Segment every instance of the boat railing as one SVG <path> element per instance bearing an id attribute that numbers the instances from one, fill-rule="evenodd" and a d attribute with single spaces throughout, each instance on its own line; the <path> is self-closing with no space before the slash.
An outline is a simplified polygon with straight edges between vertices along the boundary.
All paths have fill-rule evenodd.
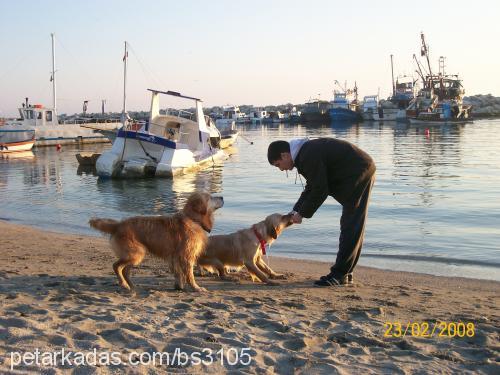
<path id="1" fill-rule="evenodd" d="M 166 115 L 174 116 L 175 117 L 179 117 L 190 120 L 195 121 L 195 113 L 183 110 L 170 108 L 167 108 L 166 111 Z"/>
<path id="2" fill-rule="evenodd" d="M 61 120 L 60 119 L 59 124 L 81 124 L 96 123 L 94 124 L 103 123 L 118 123 L 121 121 L 120 118 L 107 118 L 103 119 L 97 118 L 78 118 L 80 119 Z"/>

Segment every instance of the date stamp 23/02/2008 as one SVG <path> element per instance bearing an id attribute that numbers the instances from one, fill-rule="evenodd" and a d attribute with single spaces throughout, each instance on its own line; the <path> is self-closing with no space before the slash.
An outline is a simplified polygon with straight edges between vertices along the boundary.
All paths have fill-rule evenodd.
<path id="1" fill-rule="evenodd" d="M 450 338 L 456 337 L 461 338 L 468 337 L 470 338 L 475 336 L 475 325 L 471 322 L 444 322 L 446 321 L 414 322 L 410 321 L 406 322 L 401 322 L 395 321 L 393 322 L 384 322 L 384 337 L 404 337 L 408 336 L 415 337 L 425 337 L 429 338 L 433 337 Z"/>

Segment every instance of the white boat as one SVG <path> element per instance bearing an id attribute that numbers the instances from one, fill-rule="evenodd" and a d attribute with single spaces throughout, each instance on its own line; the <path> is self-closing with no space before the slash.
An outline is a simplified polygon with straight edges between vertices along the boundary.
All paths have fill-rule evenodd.
<path id="1" fill-rule="evenodd" d="M 229 125 L 234 121 L 236 123 L 251 123 L 250 117 L 245 114 L 246 113 L 241 112 L 238 106 L 224 106 L 222 116 L 216 119 L 216 126 L 219 128 Z"/>
<path id="2" fill-rule="evenodd" d="M 8 130 L 0 129 L 0 153 L 24 152 L 32 149 L 35 142 L 34 133 L 33 131 L 15 130 Z"/>
<path id="3" fill-rule="evenodd" d="M 150 114 L 149 120 L 139 130 L 131 130 L 126 126 L 119 130 L 111 149 L 100 156 L 96 163 L 96 171 L 99 176 L 116 178 L 153 176 L 158 177 L 167 177 L 186 173 L 212 164 L 216 161 L 226 157 L 225 153 L 219 148 L 220 140 L 220 133 L 204 114 L 201 99 L 185 96 L 177 92 L 153 90 L 149 89 L 152 94 Z M 160 94 L 173 96 L 195 102 L 196 113 L 191 113 L 186 111 L 170 109 L 164 114 L 160 114 Z"/>
<path id="4" fill-rule="evenodd" d="M 362 114 L 363 120 L 371 121 L 374 120 L 379 120 L 379 113 L 381 108 L 379 106 L 379 100 L 378 95 L 368 95 L 363 98 L 362 110 Z"/>
<path id="5" fill-rule="evenodd" d="M 267 122 L 272 122 L 269 118 L 269 114 L 264 110 L 259 109 L 253 111 L 249 113 L 249 117 L 252 124 L 254 125 L 263 124 Z"/>
<path id="6" fill-rule="evenodd" d="M 7 121 L 1 129 L 27 131 L 32 129 L 35 133 L 35 146 L 43 146 L 60 144 L 83 143 L 89 143 L 110 142 L 104 135 L 95 132 L 96 129 L 113 130 L 122 125 L 119 121 L 111 121 L 102 120 L 98 122 L 77 121 L 69 123 L 59 123 L 57 114 L 55 54 L 54 37 L 52 33 L 52 74 L 51 78 L 53 89 L 53 104 L 52 108 L 47 108 L 40 104 L 30 105 L 26 97 L 26 102 L 19 108 L 20 118 L 12 121 Z M 88 127 L 94 127 L 90 130 Z"/>
<path id="7" fill-rule="evenodd" d="M 84 123 L 59 123 L 57 116 L 57 111 L 53 108 L 48 108 L 39 104 L 31 105 L 27 102 L 19 109 L 20 119 L 8 121 L 2 128 L 3 130 L 22 131 L 34 131 L 35 135 L 35 146 L 46 146 L 60 144 L 87 143 L 96 143 L 109 142 L 109 139 L 104 135 L 96 132 L 96 129 L 109 130 L 113 130 L 122 125 L 118 122 Z M 86 127 L 92 125 L 92 129 Z"/>
<path id="8" fill-rule="evenodd" d="M 285 119 L 285 115 L 279 111 L 270 111 L 269 114 L 269 119 L 270 119 L 272 123 L 280 123 L 284 121 Z"/>

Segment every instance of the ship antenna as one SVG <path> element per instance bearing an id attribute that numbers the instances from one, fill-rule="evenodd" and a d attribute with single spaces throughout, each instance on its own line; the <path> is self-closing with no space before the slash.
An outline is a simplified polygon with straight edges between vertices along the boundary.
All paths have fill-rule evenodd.
<path id="1" fill-rule="evenodd" d="M 393 64 L 393 56 L 392 54 L 390 55 L 391 61 L 391 72 L 392 80 L 393 98 L 395 95 L 395 86 L 394 81 Z"/>
<path id="2" fill-rule="evenodd" d="M 52 75 L 51 77 L 53 89 L 53 110 L 57 117 L 57 113 L 56 104 L 57 103 L 56 96 L 56 80 L 55 59 L 55 44 L 54 40 L 55 36 L 55 33 L 51 33 L 52 45 Z"/>

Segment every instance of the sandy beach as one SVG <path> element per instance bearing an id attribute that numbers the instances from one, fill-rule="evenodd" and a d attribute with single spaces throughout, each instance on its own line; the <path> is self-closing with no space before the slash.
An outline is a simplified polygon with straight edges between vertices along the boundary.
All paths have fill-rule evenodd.
<path id="1" fill-rule="evenodd" d="M 169 373 L 278 373 L 282 374 L 417 373 L 500 373 L 499 307 L 500 283 L 473 279 L 440 277 L 411 273 L 385 271 L 363 267 L 356 268 L 354 287 L 314 288 L 311 281 L 328 271 L 327 263 L 270 257 L 271 266 L 289 277 L 277 287 L 253 283 L 243 273 L 239 282 L 220 282 L 213 277 L 197 277 L 198 284 L 208 289 L 208 293 L 186 293 L 173 290 L 173 278 L 161 261 L 150 257 L 133 274 L 139 290 L 134 294 L 120 290 L 111 267 L 114 260 L 107 238 L 53 233 L 0 221 L 0 373 L 66 373 L 85 374 L 132 373 L 136 374 Z"/>

